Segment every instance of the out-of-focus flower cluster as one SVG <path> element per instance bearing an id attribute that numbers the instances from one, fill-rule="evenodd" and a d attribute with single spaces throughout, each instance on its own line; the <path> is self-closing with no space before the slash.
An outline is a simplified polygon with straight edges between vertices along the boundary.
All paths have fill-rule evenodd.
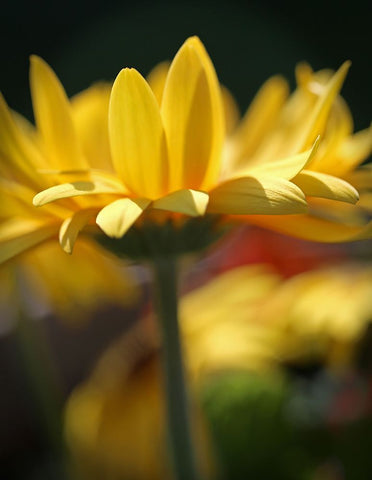
<path id="1" fill-rule="evenodd" d="M 180 304 L 181 326 L 193 401 L 199 448 L 210 478 L 217 478 L 225 471 L 223 478 L 236 479 L 248 476 L 281 479 L 317 478 L 325 472 L 331 480 L 340 465 L 348 474 L 353 464 L 337 443 L 348 442 L 349 429 L 361 430 L 360 435 L 370 435 L 371 394 L 369 372 L 371 360 L 363 357 L 371 346 L 369 337 L 372 317 L 372 263 L 356 261 L 345 248 L 324 247 L 295 240 L 288 243 L 279 235 L 251 229 L 231 240 L 225 255 L 211 254 L 209 272 L 223 271 L 183 296 Z M 99 478 L 103 471 L 108 478 L 167 478 L 163 396 L 159 387 L 161 380 L 158 359 L 160 346 L 151 316 L 147 316 L 102 357 L 89 380 L 75 390 L 67 404 L 66 417 L 66 436 L 79 470 L 89 478 Z M 252 251 L 248 264 L 226 269 L 226 262 L 239 258 L 236 251 L 239 245 Z M 340 433 L 333 438 L 328 425 L 336 425 Z M 326 444 L 317 450 L 314 445 L 314 436 Z M 277 246 L 278 261 L 272 260 L 272 244 Z M 288 273 L 291 260 L 297 267 L 297 273 Z M 335 458 L 329 452 L 336 448 Z M 365 430 L 358 425 L 362 419 Z M 270 465 L 263 458 L 271 458 Z"/>

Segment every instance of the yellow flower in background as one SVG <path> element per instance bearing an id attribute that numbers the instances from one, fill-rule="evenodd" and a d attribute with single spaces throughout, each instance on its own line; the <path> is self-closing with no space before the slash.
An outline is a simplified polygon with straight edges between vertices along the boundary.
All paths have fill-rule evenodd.
<path id="1" fill-rule="evenodd" d="M 318 133 L 327 121 L 329 110 L 340 88 L 347 69 L 345 64 L 331 81 L 322 98 L 322 105 L 309 112 L 308 121 L 289 150 L 266 156 L 262 163 L 240 162 L 222 158 L 226 139 L 225 112 L 227 103 L 222 100 L 221 88 L 210 59 L 199 39 L 192 37 L 187 40 L 178 52 L 169 67 L 162 65 L 149 76 L 149 84 L 135 69 L 124 69 L 118 75 L 111 90 L 108 123 L 112 160 L 112 168 L 94 169 L 78 156 L 66 163 L 64 159 L 52 166 L 61 172 L 74 168 L 78 179 L 43 190 L 34 199 L 34 205 L 59 204 L 69 198 L 76 198 L 74 213 L 64 223 L 60 231 L 60 241 L 63 248 L 70 252 L 78 232 L 94 217 L 99 227 L 110 237 L 119 238 L 146 212 L 151 218 L 152 212 L 164 211 L 171 215 L 202 216 L 206 214 L 257 215 L 280 215 L 279 223 L 283 215 L 306 213 L 307 209 L 304 192 L 291 179 L 297 176 L 312 159 Z M 55 79 L 51 71 L 38 59 L 32 71 L 32 79 L 35 116 L 42 135 L 52 137 L 58 129 L 66 129 L 71 133 L 70 140 L 73 144 L 72 123 L 59 115 L 52 86 Z M 332 176 L 314 178 L 308 173 L 302 183 L 311 183 L 313 196 L 323 196 L 331 183 L 332 199 L 355 204 L 359 194 L 349 183 Z M 85 173 L 79 177 L 79 168 Z"/>
<path id="2" fill-rule="evenodd" d="M 46 138 L 22 117 L 9 109 L 1 97 L 0 104 L 0 262 L 5 262 L 0 271 L 0 281 L 3 292 L 8 291 L 9 295 L 2 303 L 10 311 L 6 314 L 3 310 L 2 319 L 5 327 L 5 318 L 11 319 L 19 315 L 17 304 L 22 305 L 25 300 L 24 295 L 28 296 L 31 303 L 42 303 L 48 310 L 52 309 L 67 319 L 77 319 L 88 306 L 97 307 L 106 302 L 125 303 L 137 301 L 138 292 L 118 261 L 111 258 L 109 254 L 86 237 L 78 246 L 79 257 L 71 261 L 56 248 L 55 241 L 61 226 L 75 210 L 75 203 L 82 201 L 72 199 L 41 209 L 32 206 L 32 197 L 42 188 L 48 187 L 56 181 L 55 173 L 44 173 L 64 161 L 70 161 L 70 167 L 75 169 L 77 164 L 72 152 L 75 147 L 78 156 L 88 155 L 92 166 L 102 167 L 109 165 L 109 148 L 107 131 L 102 127 L 106 124 L 110 88 L 105 85 L 94 86 L 74 98 L 69 105 L 56 79 L 54 79 L 56 107 L 61 118 L 65 115 L 71 119 L 79 139 L 79 144 L 73 147 L 69 139 L 69 131 L 51 130 Z M 14 306 L 10 305 L 9 298 L 14 299 Z M 32 62 L 42 62 L 35 58 Z"/>
<path id="3" fill-rule="evenodd" d="M 256 320 L 257 313 L 263 304 L 281 284 L 281 277 L 268 267 L 261 265 L 236 268 L 216 277 L 205 285 L 192 291 L 183 297 L 180 306 L 180 319 L 186 357 L 190 373 L 195 378 L 201 378 L 207 373 L 220 370 L 246 368 L 259 371 L 272 368 L 276 364 L 278 342 L 281 337 L 277 330 L 268 328 Z"/>
<path id="4" fill-rule="evenodd" d="M 182 298 L 180 308 L 181 324 L 190 371 L 199 378 L 203 373 L 226 368 L 270 368 L 282 362 L 316 360 L 339 366 L 348 365 L 353 361 L 353 355 L 372 320 L 372 266 L 351 261 L 342 261 L 335 265 L 320 267 L 285 279 L 265 266 L 241 266 L 218 276 L 202 287 L 191 292 Z"/>
<path id="5" fill-rule="evenodd" d="M 283 333 L 282 344 L 280 348 L 282 358 L 295 361 L 313 359 L 324 360 L 330 364 L 339 367 L 347 366 L 351 364 L 360 341 L 366 333 L 372 319 L 372 266 L 355 263 L 348 261 L 332 267 L 321 268 L 295 276 L 282 283 L 265 303 L 260 314 L 260 321 L 267 323 L 270 327 Z"/>
<path id="6" fill-rule="evenodd" d="M 372 151 L 372 128 L 353 133 L 353 120 L 347 104 L 338 94 L 350 64 L 346 63 L 335 73 L 328 70 L 313 72 L 308 64 L 299 64 L 296 70 L 298 87 L 290 96 L 288 84 L 282 77 L 276 76 L 268 80 L 260 90 L 240 123 L 237 120 L 236 108 L 231 96 L 225 97 L 230 127 L 230 134 L 225 146 L 225 154 L 227 169 L 241 168 L 243 172 L 247 165 L 260 167 L 270 159 L 286 157 L 304 148 L 308 148 L 320 134 L 320 144 L 303 170 L 290 179 L 305 193 L 309 208 L 308 214 L 282 217 L 279 223 L 275 217 L 265 216 L 248 217 L 250 222 L 288 234 L 315 241 L 340 241 L 369 236 L 371 229 L 370 223 L 372 179 L 371 170 L 357 167 L 367 159 Z M 343 179 L 356 187 L 361 195 L 361 199 L 356 206 L 352 205 L 352 195 L 348 184 L 341 185 Z M 342 204 L 333 200 L 343 200 Z"/>
<path id="7" fill-rule="evenodd" d="M 172 478 L 166 445 L 165 412 L 165 400 L 162 385 L 161 367 L 156 336 L 141 323 L 135 326 L 103 354 L 89 379 L 73 391 L 66 405 L 65 418 L 65 435 L 79 478 L 114 480 L 118 478 L 165 480 Z M 213 468 L 207 435 L 199 409 L 193 402 L 193 417 L 195 424 L 197 444 L 203 467 L 203 478 L 210 478 Z"/>
<path id="8" fill-rule="evenodd" d="M 197 377 L 205 371 L 229 367 L 254 368 L 270 367 L 281 362 L 294 361 L 320 360 L 341 367 L 353 361 L 353 355 L 372 320 L 372 266 L 350 261 L 342 261 L 335 265 L 321 267 L 284 279 L 264 266 L 246 266 L 235 268 L 217 277 L 204 286 L 191 292 L 182 298 L 180 309 L 185 346 L 191 370 Z"/>
<path id="9" fill-rule="evenodd" d="M 64 322 L 75 326 L 86 321 L 93 311 L 103 311 L 106 306 L 127 306 L 132 305 L 139 301 L 140 293 L 139 286 L 135 284 L 134 278 L 130 278 L 124 265 L 88 240 L 82 238 L 76 246 L 78 257 L 74 258 L 65 255 L 56 242 L 48 242 L 38 246 L 31 250 L 2 265 L 0 269 L 0 333 L 5 332 L 15 326 L 20 316 L 26 314 L 30 318 L 39 318 L 51 313 L 58 316 Z"/>
<path id="10" fill-rule="evenodd" d="M 149 318 L 133 326 L 132 330 L 114 343 L 99 360 L 90 378 L 74 390 L 66 405 L 65 426 L 66 439 L 81 478 L 100 479 L 130 478 L 134 480 L 171 478 L 166 452 L 164 406 L 164 399 L 159 358 L 159 338 Z M 193 291 L 183 297 L 180 304 L 180 321 L 185 351 L 185 358 L 191 385 L 192 396 L 207 376 L 220 371 L 243 369 L 270 371 L 276 366 L 277 333 L 249 322 L 255 309 L 275 288 L 281 279 L 264 266 L 239 268 L 220 276 L 201 288 Z M 197 430 L 198 450 L 206 470 L 202 478 L 212 478 L 215 466 L 203 420 L 195 404 L 193 416 Z"/>
<path id="11" fill-rule="evenodd" d="M 249 371 L 279 378 L 284 364 L 299 365 L 307 361 L 321 362 L 326 366 L 341 368 L 353 366 L 355 352 L 372 319 L 372 267 L 344 261 L 337 266 L 320 268 L 300 274 L 286 280 L 266 266 L 258 265 L 241 267 L 228 271 L 182 297 L 180 304 L 180 318 L 187 368 L 193 396 L 205 382 L 223 372 Z M 168 478 L 164 436 L 163 398 L 161 390 L 160 366 L 158 362 L 159 340 L 148 320 L 138 324 L 103 355 L 89 379 L 74 390 L 67 404 L 65 420 L 66 439 L 76 462 L 84 478 L 102 478 L 103 472 L 108 480 L 120 477 L 138 479 L 155 478 Z M 203 458 L 211 463 L 208 436 L 203 436 L 198 448 L 203 449 Z M 205 435 L 202 417 L 198 416 L 200 432 Z M 213 472 L 213 460 L 208 469 Z"/>

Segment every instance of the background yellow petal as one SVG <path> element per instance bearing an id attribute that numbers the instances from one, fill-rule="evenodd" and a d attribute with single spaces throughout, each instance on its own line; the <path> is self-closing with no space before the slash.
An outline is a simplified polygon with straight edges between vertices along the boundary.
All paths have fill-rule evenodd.
<path id="1" fill-rule="evenodd" d="M 3 97 L 0 92 L 0 172 L 2 176 L 10 178 L 15 178 L 23 181 L 27 184 L 41 187 L 40 186 L 42 183 L 35 169 L 39 167 L 43 164 L 42 159 L 40 154 L 27 136 L 23 134 L 17 125 Z"/>
<path id="2" fill-rule="evenodd" d="M 0 224 L 0 264 L 8 260 L 50 238 L 57 234 L 58 230 L 58 226 L 30 220 L 26 220 L 19 218 L 15 218 Z"/>
<path id="3" fill-rule="evenodd" d="M 331 199 L 351 203 L 355 203 L 359 200 L 359 195 L 356 189 L 351 185 L 342 179 L 329 175 L 314 171 L 304 170 L 291 180 L 308 196 L 312 196 Z"/>
<path id="4" fill-rule="evenodd" d="M 229 181 L 210 192 L 210 200 L 207 211 L 212 213 L 216 213 L 238 215 L 245 215 L 249 214 L 256 215 L 265 215 L 276 214 L 284 215 L 289 214 L 302 213 L 307 210 L 307 206 L 303 192 L 297 186 L 286 180 L 270 177 L 247 177 Z"/>
<path id="5" fill-rule="evenodd" d="M 351 64 L 351 62 L 345 62 L 324 87 L 323 91 L 320 95 L 311 113 L 309 114 L 308 119 L 299 133 L 292 146 L 292 151 L 295 152 L 309 147 L 317 135 L 321 134 L 325 127 L 331 107 L 341 88 Z"/>
<path id="6" fill-rule="evenodd" d="M 71 254 L 77 237 L 80 232 L 86 225 L 96 212 L 96 209 L 87 209 L 78 211 L 72 216 L 66 219 L 62 224 L 59 231 L 59 242 L 63 249 L 66 253 Z"/>
<path id="7" fill-rule="evenodd" d="M 343 143 L 341 144 L 339 149 L 335 154 L 335 158 L 332 167 L 332 173 L 335 175 L 343 176 L 347 174 L 368 158 L 372 151 L 372 126 L 369 128 L 361 131 L 345 139 Z"/>
<path id="8" fill-rule="evenodd" d="M 206 52 L 199 39 L 192 37 L 186 41 L 176 55 L 170 67 L 164 90 L 161 110 L 167 137 L 168 149 L 170 161 L 170 191 L 185 188 L 208 190 L 215 182 L 220 171 L 222 144 L 225 132 L 224 127 L 224 116 L 221 92 L 213 66 Z"/>
<path id="9" fill-rule="evenodd" d="M 56 76 L 49 66 L 40 58 L 32 55 L 31 59 L 30 80 L 33 106 L 36 123 L 38 128 L 41 133 L 44 146 L 44 153 L 48 160 L 48 165 L 54 168 L 61 169 L 73 169 L 87 168 L 87 164 L 81 151 L 72 118 L 69 101 L 61 84 Z"/>
<path id="10" fill-rule="evenodd" d="M 289 93 L 289 88 L 288 84 L 284 78 L 280 76 L 274 76 L 265 82 L 257 94 L 243 118 L 237 130 L 232 137 L 232 141 L 235 145 L 235 150 L 233 153 L 234 159 L 233 161 L 236 168 L 243 167 L 248 157 L 253 155 L 262 140 L 267 133 L 273 126 L 276 121 L 287 98 Z"/>
<path id="11" fill-rule="evenodd" d="M 167 183 L 168 167 L 165 135 L 156 98 L 144 78 L 135 69 L 124 69 L 118 75 L 113 86 L 110 102 L 109 113 L 109 132 L 114 166 L 125 185 L 135 194 L 153 199 L 160 196 L 164 193 Z"/>
<path id="12" fill-rule="evenodd" d="M 100 83 L 85 90 L 71 99 L 72 114 L 77 136 L 85 156 L 88 161 L 91 168 L 102 169 L 108 171 L 113 171 L 113 167 L 111 159 L 108 130 L 108 117 L 109 101 L 111 89 L 111 84 Z"/>
<path id="13" fill-rule="evenodd" d="M 240 118 L 240 112 L 239 107 L 235 99 L 230 91 L 225 87 L 221 86 L 222 99 L 225 118 L 225 124 L 226 134 L 229 135 L 234 131 L 239 122 Z"/>
<path id="14" fill-rule="evenodd" d="M 170 62 L 161 62 L 153 68 L 150 72 L 147 77 L 147 81 L 151 88 L 157 100 L 159 105 L 161 105 L 166 78 L 169 70 Z"/>
<path id="15" fill-rule="evenodd" d="M 209 201 L 209 195 L 203 192 L 187 189 L 172 192 L 172 193 L 153 202 L 152 207 L 158 209 L 181 213 L 192 216 L 199 216 L 204 215 Z"/>
<path id="16" fill-rule="evenodd" d="M 113 202 L 102 209 L 97 216 L 96 222 L 101 229 L 109 236 L 115 238 L 121 238 L 139 217 L 151 202 L 146 199 L 135 199 L 123 198 Z"/>

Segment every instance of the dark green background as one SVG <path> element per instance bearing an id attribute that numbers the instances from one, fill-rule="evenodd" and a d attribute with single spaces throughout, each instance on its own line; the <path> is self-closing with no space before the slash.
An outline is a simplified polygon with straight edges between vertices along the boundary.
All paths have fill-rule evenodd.
<path id="1" fill-rule="evenodd" d="M 353 111 L 357 128 L 367 127 L 371 119 L 371 92 L 372 76 L 370 46 L 370 9 L 366 1 L 340 2 L 314 0 L 310 2 L 278 1 L 270 0 L 262 1 L 166 2 L 121 2 L 117 0 L 107 2 L 67 0 L 63 2 L 43 1 L 6 1 L 2 8 L 3 21 L 1 30 L 2 62 L 1 88 L 8 102 L 13 108 L 30 116 L 31 112 L 28 84 L 28 56 L 32 53 L 38 54 L 52 64 L 70 96 L 98 79 L 113 79 L 123 66 L 134 66 L 145 75 L 157 61 L 172 57 L 185 39 L 192 34 L 199 35 L 210 53 L 222 82 L 233 91 L 243 110 L 248 105 L 255 91 L 268 76 L 281 72 L 293 82 L 293 70 L 296 62 L 307 59 L 316 69 L 328 66 L 336 69 L 345 59 L 352 59 L 353 65 L 343 92 Z"/>

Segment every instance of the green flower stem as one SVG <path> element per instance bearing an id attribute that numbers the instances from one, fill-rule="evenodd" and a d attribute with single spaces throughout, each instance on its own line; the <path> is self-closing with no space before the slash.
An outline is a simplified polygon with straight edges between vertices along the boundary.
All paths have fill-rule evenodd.
<path id="1" fill-rule="evenodd" d="M 197 459 L 193 443 L 185 375 L 182 356 L 182 350 L 178 317 L 177 278 L 177 256 L 169 256 L 165 257 L 156 257 L 153 262 L 154 269 L 155 296 L 154 301 L 162 336 L 162 352 L 166 399 L 166 404 L 168 427 L 168 438 L 175 477 L 178 480 L 201 480 L 199 472 Z"/>
<path id="2" fill-rule="evenodd" d="M 50 452 L 54 455 L 58 455 L 58 463 L 55 468 L 64 475 L 66 474 L 64 462 L 65 458 L 65 451 L 62 436 L 62 414 L 63 402 L 62 393 L 54 363 L 53 356 L 44 331 L 40 321 L 31 321 L 19 308 L 18 322 L 15 332 L 19 354 L 21 359 L 29 387 L 32 400 L 34 402 L 39 420 L 49 443 Z"/>

